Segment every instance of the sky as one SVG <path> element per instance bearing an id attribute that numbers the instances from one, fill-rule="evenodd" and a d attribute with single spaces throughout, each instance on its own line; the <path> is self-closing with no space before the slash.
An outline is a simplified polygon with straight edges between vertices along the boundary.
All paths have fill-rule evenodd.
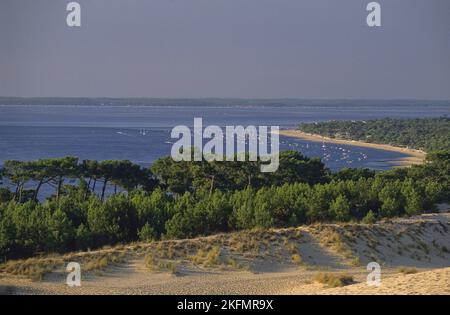
<path id="1" fill-rule="evenodd" d="M 180 98 L 215 97 L 259 98 L 418 99 L 450 100 L 450 0 L 381 0 L 381 27 L 369 28 L 366 23 L 368 0 L 81 0 L 81 28 L 69 28 L 66 23 L 66 6 L 69 0 L 0 0 L 0 96 L 43 97 L 157 97 Z"/>

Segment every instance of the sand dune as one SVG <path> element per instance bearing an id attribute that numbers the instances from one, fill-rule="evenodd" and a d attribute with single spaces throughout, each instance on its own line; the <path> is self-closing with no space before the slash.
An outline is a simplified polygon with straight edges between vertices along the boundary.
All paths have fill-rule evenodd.
<path id="1" fill-rule="evenodd" d="M 318 224 L 294 228 L 246 231 L 192 239 L 130 244 L 88 252 L 72 253 L 61 256 L 52 256 L 13 262 L 0 266 L 0 293 L 9 294 L 251 294 L 449 294 L 450 252 L 450 213 L 434 213 L 413 217 L 380 222 L 373 225 L 357 224 Z M 342 288 L 328 288 L 314 280 L 317 275 L 324 272 L 335 274 L 345 273 L 351 275 L 356 283 Z M 70 260 L 81 263 L 83 273 L 82 287 L 70 288 L 65 283 L 66 274 L 64 267 Z M 371 261 L 379 262 L 382 269 L 382 286 L 369 288 L 366 283 L 367 271 L 365 265 Z M 22 272 L 34 264 L 51 265 L 51 271 L 45 274 L 41 281 L 32 281 Z M 87 266 L 103 260 L 109 263 L 86 272 Z M 406 266 L 415 273 L 406 275 L 399 272 L 401 266 Z M 149 268 L 149 254 L 153 260 Z"/>
<path id="2" fill-rule="evenodd" d="M 450 295 L 450 268 L 444 268 L 435 270 L 406 275 L 399 275 L 391 277 L 381 282 L 381 286 L 368 286 L 364 283 L 347 286 L 345 287 L 325 290 L 320 294 L 350 294 L 354 295 L 359 294 L 380 294 L 384 295 L 389 294 L 416 295 Z"/>

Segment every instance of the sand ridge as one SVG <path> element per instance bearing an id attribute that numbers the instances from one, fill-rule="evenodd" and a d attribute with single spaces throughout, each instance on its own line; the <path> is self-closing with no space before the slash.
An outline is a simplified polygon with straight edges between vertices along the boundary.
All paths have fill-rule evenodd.
<path id="1" fill-rule="evenodd" d="M 400 218 L 382 221 L 372 225 L 356 223 L 326 224 L 316 224 L 282 229 L 254 230 L 221 234 L 191 239 L 163 241 L 122 245 L 89 252 L 71 253 L 56 257 L 65 261 L 80 261 L 84 269 L 83 261 L 113 253 L 126 253 L 125 259 L 98 270 L 83 274 L 81 287 L 70 288 L 65 283 L 66 273 L 62 265 L 45 275 L 42 281 L 34 281 L 0 268 L 0 293 L 7 294 L 219 294 L 381 294 L 449 294 L 450 246 L 450 212 L 426 214 L 408 218 Z M 356 283 L 347 287 L 331 289 L 315 281 L 316 275 L 323 272 L 336 274 L 345 273 L 353 276 Z M 372 261 L 378 262 L 382 269 L 382 287 L 368 287 L 366 283 L 367 274 L 366 264 Z M 144 257 L 149 253 L 160 258 L 161 262 L 177 261 L 176 271 L 171 271 L 166 268 L 149 270 Z M 216 263 L 210 261 L 208 257 L 215 248 L 219 248 Z M 410 275 L 401 274 L 399 268 L 405 265 L 414 272 Z M 205 256 L 199 255 L 198 250 L 210 251 Z M 186 250 L 190 252 L 181 256 Z M 16 260 L 18 267 L 21 262 Z"/>

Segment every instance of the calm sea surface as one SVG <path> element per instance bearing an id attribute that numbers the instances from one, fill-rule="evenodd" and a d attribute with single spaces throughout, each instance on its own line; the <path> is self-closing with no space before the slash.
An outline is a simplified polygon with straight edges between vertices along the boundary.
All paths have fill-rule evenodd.
<path id="1" fill-rule="evenodd" d="M 192 125 L 194 117 L 203 117 L 203 125 L 241 125 L 245 126 L 254 125 L 280 126 L 280 128 L 291 128 L 302 122 L 309 122 L 333 120 L 363 120 L 386 117 L 399 118 L 428 117 L 450 115 L 449 105 L 418 104 L 408 105 L 360 105 L 353 103 L 348 105 L 343 104 L 335 105 L 266 105 L 200 106 L 191 105 L 175 106 L 124 106 L 30 105 L 0 105 L 0 163 L 10 159 L 25 160 L 72 155 L 84 159 L 127 159 L 143 165 L 149 165 L 161 156 L 169 155 L 172 143 L 177 139 L 170 139 L 170 130 L 177 125 Z M 375 169 L 387 169 L 391 167 L 390 160 L 404 156 L 403 154 L 360 147 L 340 145 L 327 145 L 284 137 L 280 137 L 281 150 L 292 149 L 298 150 L 310 157 L 320 156 L 330 169 L 337 170 L 344 167 L 367 167 Z"/>

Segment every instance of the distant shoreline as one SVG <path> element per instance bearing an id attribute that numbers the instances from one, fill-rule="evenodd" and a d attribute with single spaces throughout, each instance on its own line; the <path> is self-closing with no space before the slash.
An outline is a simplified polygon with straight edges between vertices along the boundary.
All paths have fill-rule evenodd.
<path id="1" fill-rule="evenodd" d="M 317 134 L 313 134 L 307 133 L 297 130 L 280 130 L 279 134 L 284 136 L 296 138 L 316 142 L 320 142 L 355 146 L 364 147 L 394 152 L 402 153 L 408 155 L 408 157 L 400 158 L 391 160 L 386 162 L 391 164 L 395 166 L 402 166 L 402 167 L 414 165 L 418 165 L 423 164 L 426 156 L 426 152 L 419 150 L 405 148 L 384 144 L 369 143 L 360 141 L 351 140 L 325 137 Z"/>

